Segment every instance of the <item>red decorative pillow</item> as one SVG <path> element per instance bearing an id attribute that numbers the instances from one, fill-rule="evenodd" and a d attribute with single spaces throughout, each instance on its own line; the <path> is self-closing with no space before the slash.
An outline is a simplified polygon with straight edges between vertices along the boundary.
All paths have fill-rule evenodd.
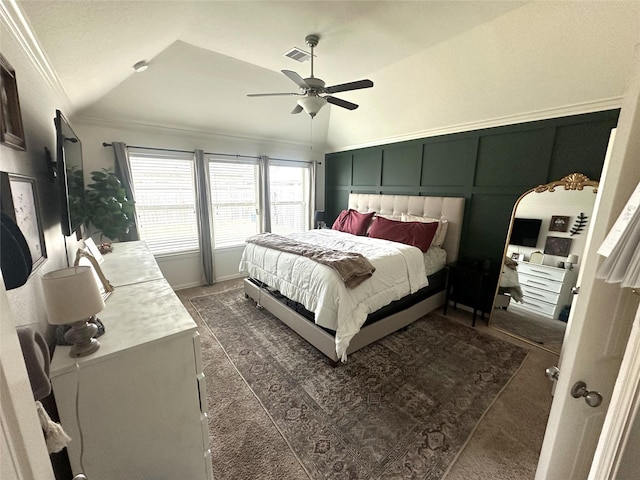
<path id="1" fill-rule="evenodd" d="M 382 217 L 376 217 L 369 231 L 370 237 L 383 239 L 402 243 L 420 248 L 424 253 L 429 249 L 438 227 L 438 222 L 427 223 L 417 222 L 406 222 L 390 220 Z"/>
<path id="2" fill-rule="evenodd" d="M 333 224 L 332 229 L 361 236 L 365 235 L 368 227 L 375 213 L 373 212 L 364 214 L 352 209 L 347 210 L 343 210 Z"/>

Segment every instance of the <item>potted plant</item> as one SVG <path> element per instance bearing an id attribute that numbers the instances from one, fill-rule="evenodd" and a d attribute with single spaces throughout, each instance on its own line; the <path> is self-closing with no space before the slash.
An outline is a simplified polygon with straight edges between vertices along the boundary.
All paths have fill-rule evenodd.
<path id="1" fill-rule="evenodd" d="M 88 185 L 85 194 L 85 205 L 87 217 L 90 222 L 101 234 L 101 241 L 105 236 L 112 240 L 122 240 L 134 224 L 133 218 L 135 210 L 134 202 L 126 197 L 126 192 L 119 180 L 110 168 L 91 172 L 92 183 Z"/>

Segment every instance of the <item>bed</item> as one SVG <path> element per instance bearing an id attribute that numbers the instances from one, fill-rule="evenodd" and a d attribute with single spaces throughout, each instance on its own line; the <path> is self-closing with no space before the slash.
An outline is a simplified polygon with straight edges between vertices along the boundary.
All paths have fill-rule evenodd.
<path id="1" fill-rule="evenodd" d="M 433 245 L 426 251 L 400 243 L 349 234 L 332 230 L 313 230 L 293 237 L 301 242 L 322 244 L 328 238 L 329 248 L 361 252 L 375 268 L 373 275 L 354 288 L 346 288 L 332 268 L 299 256 L 248 243 L 240 264 L 240 271 L 247 275 L 243 285 L 246 296 L 273 314 L 319 350 L 334 364 L 361 348 L 385 336 L 406 326 L 444 303 L 446 278 L 445 264 L 457 260 L 464 209 L 464 198 L 361 194 L 350 194 L 347 210 L 365 213 L 372 213 L 385 219 L 415 222 L 425 218 L 446 220 L 446 233 L 440 247 Z M 406 271 L 406 279 L 390 265 L 398 261 Z M 393 261 L 384 252 L 395 252 Z M 294 272 L 303 273 L 295 278 Z"/>

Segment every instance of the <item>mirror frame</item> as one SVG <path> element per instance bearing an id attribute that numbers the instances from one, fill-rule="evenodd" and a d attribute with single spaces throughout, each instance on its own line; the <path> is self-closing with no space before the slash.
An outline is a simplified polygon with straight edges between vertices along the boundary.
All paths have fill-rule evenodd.
<path id="1" fill-rule="evenodd" d="M 558 352 L 525 337 L 493 324 L 492 320 L 500 287 L 500 282 L 503 272 L 502 264 L 508 252 L 509 242 L 513 226 L 513 222 L 518 207 L 521 201 L 528 195 L 532 193 L 554 192 L 556 188 L 562 187 L 564 191 L 580 191 L 592 186 L 594 195 L 598 193 L 599 181 L 592 180 L 583 174 L 577 172 L 566 176 L 561 179 L 537 186 L 526 191 L 515 202 L 511 215 L 503 252 L 500 271 L 494 294 L 491 311 L 488 320 L 488 326 L 513 337 L 528 344 L 532 345 L 549 352 L 559 355 Z"/>

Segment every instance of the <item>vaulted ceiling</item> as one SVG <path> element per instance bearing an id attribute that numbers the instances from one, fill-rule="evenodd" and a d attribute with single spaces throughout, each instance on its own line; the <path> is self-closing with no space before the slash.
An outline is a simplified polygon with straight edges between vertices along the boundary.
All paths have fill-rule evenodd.
<path id="1" fill-rule="evenodd" d="M 518 113 L 518 109 L 531 110 L 521 86 L 544 79 L 546 89 L 558 81 L 564 91 L 569 89 L 561 71 L 555 81 L 547 69 L 567 63 L 544 38 L 548 36 L 534 27 L 544 24 L 561 37 L 556 30 L 572 20 L 572 7 L 559 10 L 559 18 L 547 17 L 550 8 L 514 1 L 23 1 L 18 3 L 68 97 L 67 107 L 75 117 L 110 122 L 161 126 L 194 131 L 298 143 L 307 142 L 311 131 L 323 143 L 329 135 L 335 148 L 448 124 L 476 120 L 477 113 L 430 121 L 416 101 L 421 100 L 432 109 L 460 108 L 456 101 L 465 87 L 472 81 L 487 89 L 487 99 L 495 104 L 501 92 L 509 96 L 510 111 L 492 107 L 489 117 Z M 351 112 L 327 104 L 313 122 L 304 114 L 290 115 L 295 103 L 294 96 L 247 98 L 248 93 L 297 92 L 297 86 L 279 71 L 287 68 L 309 77 L 310 62 L 298 63 L 282 55 L 293 46 L 308 50 L 303 38 L 312 33 L 320 35 L 313 72 L 329 85 L 369 78 L 376 84 L 373 88 L 335 95 L 361 105 Z M 609 25 L 625 18 L 611 41 L 618 42 L 635 33 L 631 23 L 639 14 L 634 2 L 608 2 L 621 5 L 604 16 L 595 2 L 589 2 L 590 13 L 579 29 L 591 29 L 595 38 L 583 38 L 584 51 L 601 42 Z M 620 95 L 621 81 L 593 91 L 592 98 Z M 141 59 L 149 62 L 148 70 L 135 74 L 132 66 Z M 388 123 L 398 122 L 398 126 L 378 131 L 381 114 Z M 595 48 L 594 59 L 584 58 L 588 64 L 601 59 L 604 46 Z M 613 75 L 624 74 L 626 66 L 615 65 Z M 594 32 L 589 22 L 606 23 Z M 579 102 L 583 97 L 569 98 L 555 102 Z M 591 74 L 592 65 L 574 74 Z M 475 107 L 479 112 L 487 106 L 482 101 Z M 567 35 L 572 38 L 576 28 L 568 27 Z M 569 48 L 579 39 L 568 38 Z M 511 27 L 518 37 L 508 38 Z M 546 62 L 542 49 L 553 61 Z M 403 110 L 412 120 L 402 117 Z"/>

